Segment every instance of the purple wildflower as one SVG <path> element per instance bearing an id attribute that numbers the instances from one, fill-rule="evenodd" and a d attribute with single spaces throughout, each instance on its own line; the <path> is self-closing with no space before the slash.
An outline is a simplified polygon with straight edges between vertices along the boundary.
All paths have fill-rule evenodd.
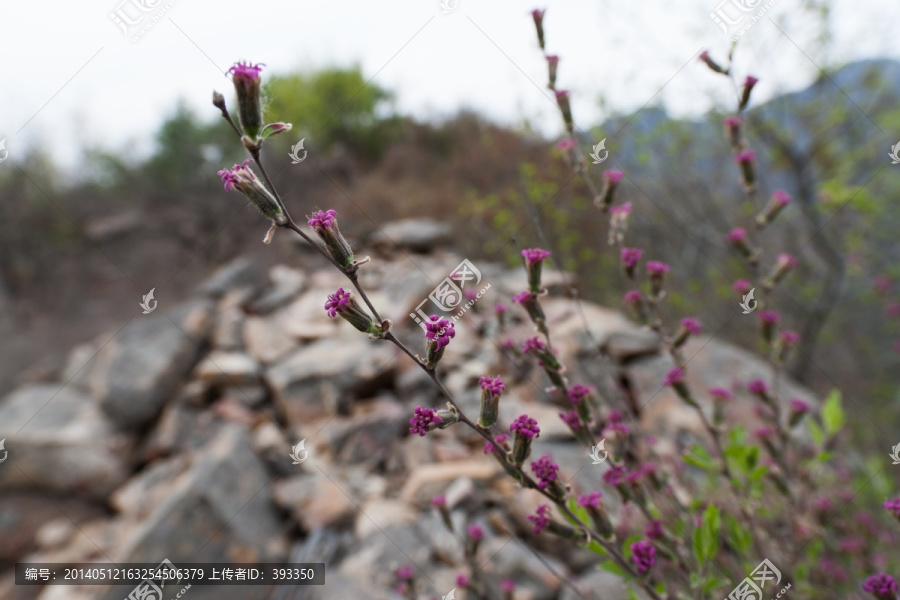
<path id="1" fill-rule="evenodd" d="M 559 412 L 558 414 L 561 420 L 568 426 L 573 430 L 579 429 L 581 427 L 580 418 L 578 412 L 574 410 L 571 410 L 566 412 Z"/>
<path id="2" fill-rule="evenodd" d="M 719 64 L 710 57 L 708 50 L 703 50 L 698 56 L 698 60 L 706 64 L 708 68 L 717 73 L 722 74 L 726 72 Z"/>
<path id="3" fill-rule="evenodd" d="M 413 577 L 413 567 L 410 565 L 403 565 L 397 569 L 395 573 L 398 579 L 403 580 L 411 580 Z"/>
<path id="4" fill-rule="evenodd" d="M 252 202 L 261 213 L 273 221 L 273 225 L 283 225 L 287 223 L 287 218 L 280 203 L 259 180 L 247 165 L 254 160 L 248 158 L 240 164 L 236 164 L 230 169 L 219 170 L 218 174 L 223 182 L 225 190 L 232 191 L 236 189 Z M 267 243 L 271 238 L 267 235 Z"/>
<path id="5" fill-rule="evenodd" d="M 566 152 L 572 149 L 576 146 L 575 140 L 571 138 L 565 138 L 556 143 L 556 148 L 561 151 Z"/>
<path id="6" fill-rule="evenodd" d="M 635 269 L 642 256 L 643 252 L 640 248 L 625 248 L 623 247 L 620 254 L 622 262 L 625 268 L 626 275 L 630 278 L 634 278 Z"/>
<path id="7" fill-rule="evenodd" d="M 456 586 L 462 588 L 467 588 L 469 584 L 469 579 L 467 575 L 463 573 L 459 573 L 456 578 Z"/>
<path id="8" fill-rule="evenodd" d="M 682 383 L 684 379 L 684 372 L 682 369 L 675 367 L 668 372 L 664 379 L 663 385 L 668 386 L 673 386 Z"/>
<path id="9" fill-rule="evenodd" d="M 538 488 L 542 490 L 546 489 L 550 484 L 556 482 L 559 469 L 559 466 L 554 462 L 550 456 L 545 454 L 540 457 L 537 461 L 532 461 L 531 466 L 532 471 L 538 479 Z"/>
<path id="10" fill-rule="evenodd" d="M 648 522 L 645 529 L 645 533 L 646 537 L 652 540 L 659 539 L 664 536 L 664 532 L 662 522 L 655 519 Z"/>
<path id="11" fill-rule="evenodd" d="M 732 284 L 732 289 L 742 295 L 746 295 L 752 289 L 752 285 L 750 281 L 746 279 L 741 279 Z"/>
<path id="12" fill-rule="evenodd" d="M 507 434 L 499 434 L 494 438 L 498 444 L 503 444 L 511 437 Z M 486 454 L 490 453 L 494 451 L 494 445 L 490 442 L 486 442 L 483 448 L 483 452 Z"/>
<path id="13" fill-rule="evenodd" d="M 880 572 L 869 577 L 862 586 L 864 591 L 868 592 L 880 600 L 892 600 L 896 598 L 896 593 L 898 589 L 898 585 L 894 578 L 884 573 Z"/>
<path id="14" fill-rule="evenodd" d="M 504 593 L 511 594 L 515 589 L 515 581 L 508 579 L 501 581 L 500 585 L 501 589 Z"/>
<path id="15" fill-rule="evenodd" d="M 605 471 L 602 477 L 605 482 L 610 485 L 617 486 L 621 485 L 625 481 L 626 475 L 626 471 L 624 467 L 620 466 L 612 466 Z"/>
<path id="16" fill-rule="evenodd" d="M 651 287 L 654 296 L 659 296 L 662 290 L 663 283 L 666 273 L 670 272 L 670 268 L 667 264 L 657 261 L 648 261 L 645 266 L 646 269 L 650 277 Z"/>
<path id="17" fill-rule="evenodd" d="M 601 491 L 593 491 L 587 494 L 578 496 L 577 499 L 578 506 L 586 508 L 590 507 L 594 508 L 598 508 L 600 504 L 600 501 L 603 495 Z"/>
<path id="18" fill-rule="evenodd" d="M 756 218 L 756 222 L 757 226 L 762 227 L 774 220 L 781 211 L 791 202 L 791 198 L 789 194 L 782 190 L 775 190 L 763 210 Z"/>
<path id="19" fill-rule="evenodd" d="M 599 196 L 594 201 L 595 206 L 604 212 L 608 211 L 613 202 L 615 191 L 624 177 L 624 172 L 616 169 L 603 171 L 603 180 L 604 184 Z"/>
<path id="20" fill-rule="evenodd" d="M 747 386 L 748 391 L 754 394 L 762 396 L 768 394 L 769 390 L 767 385 L 764 380 L 758 378 L 750 381 Z"/>
<path id="21" fill-rule="evenodd" d="M 312 229 L 326 228 L 330 228 L 334 225 L 337 215 L 336 211 L 333 208 L 326 211 L 318 211 L 308 218 L 308 224 Z"/>
<path id="22" fill-rule="evenodd" d="M 432 500 L 432 506 L 437 508 L 446 505 L 446 497 L 443 495 L 437 495 Z"/>
<path id="23" fill-rule="evenodd" d="M 560 112 L 567 127 L 571 132 L 572 130 L 573 120 L 571 111 L 570 100 L 570 92 L 566 90 L 555 90 L 555 96 Z"/>
<path id="24" fill-rule="evenodd" d="M 448 320 L 437 315 L 431 315 L 428 320 L 424 322 L 426 329 L 426 364 L 431 370 L 435 367 L 441 358 L 445 348 L 449 343 L 451 338 L 455 337 L 455 332 L 454 325 Z"/>
<path id="25" fill-rule="evenodd" d="M 749 74 L 745 79 L 743 86 L 741 98 L 739 106 L 741 111 L 746 107 L 749 102 L 751 92 L 754 87 L 759 80 L 755 77 Z"/>
<path id="26" fill-rule="evenodd" d="M 734 115 L 727 117 L 723 120 L 723 124 L 728 135 L 728 137 L 733 148 L 738 148 L 741 144 L 741 130 L 742 120 L 739 116 Z"/>
<path id="27" fill-rule="evenodd" d="M 532 441 L 535 437 L 539 437 L 540 429 L 535 419 L 531 418 L 526 413 L 516 418 L 510 426 L 510 431 L 514 433 L 513 448 L 513 463 L 520 465 L 530 454 Z"/>
<path id="28" fill-rule="evenodd" d="M 262 126 L 262 112 L 260 100 L 260 89 L 261 81 L 259 75 L 264 64 L 255 64 L 241 61 L 236 63 L 227 71 L 232 74 L 232 79 L 237 97 L 238 111 L 238 118 L 242 133 L 251 143 L 257 143 Z"/>
<path id="29" fill-rule="evenodd" d="M 543 261 L 550 256 L 550 253 L 540 248 L 534 248 L 532 249 L 525 249 L 520 252 L 524 259 L 528 278 L 530 291 L 536 294 L 541 291 L 541 277 Z"/>
<path id="30" fill-rule="evenodd" d="M 506 387 L 500 377 L 482 377 L 479 379 L 479 383 L 483 391 L 488 391 L 492 394 L 499 395 L 502 391 L 506 391 Z"/>
<path id="31" fill-rule="evenodd" d="M 545 41 L 544 36 L 543 21 L 545 10 L 536 9 L 531 11 L 531 14 L 535 25 L 539 43 L 542 52 L 545 48 Z"/>
<path id="32" fill-rule="evenodd" d="M 885 509 L 893 516 L 898 519 L 900 519 L 900 498 L 894 498 L 896 499 L 891 499 L 884 502 L 883 507 Z"/>
<path id="33" fill-rule="evenodd" d="M 535 515 L 528 515 L 527 519 L 534 524 L 534 534 L 540 534 L 541 530 L 549 525 L 550 521 L 548 514 L 550 509 L 549 505 L 543 504 L 538 507 Z"/>
<path id="34" fill-rule="evenodd" d="M 559 57 L 556 55 L 548 55 L 544 58 L 546 58 L 548 66 L 548 86 L 551 90 L 555 88 L 557 75 L 557 71 L 559 62 Z"/>
<path id="35" fill-rule="evenodd" d="M 410 434 L 417 434 L 420 436 L 425 436 L 427 432 L 433 430 L 437 425 L 443 423 L 442 419 L 438 416 L 436 410 L 429 408 L 424 408 L 417 406 L 414 411 L 414 415 L 409 421 L 411 426 L 409 430 Z"/>
<path id="36" fill-rule="evenodd" d="M 580 402 L 586 397 L 590 395 L 592 391 L 590 387 L 577 383 L 568 388 L 568 396 L 574 405 Z"/>
<path id="37" fill-rule="evenodd" d="M 637 565 L 637 569 L 640 574 L 643 574 L 650 570 L 655 564 L 656 548 L 650 543 L 645 540 L 641 540 L 631 544 L 632 557 L 632 561 Z"/>
<path id="38" fill-rule="evenodd" d="M 736 155 L 734 161 L 740 164 L 750 164 L 755 158 L 755 152 L 752 150 L 744 150 Z"/>
<path id="39" fill-rule="evenodd" d="M 469 537 L 474 541 L 479 541 L 483 539 L 484 533 L 481 527 L 475 524 L 472 524 L 467 527 L 467 533 Z"/>
<path id="40" fill-rule="evenodd" d="M 344 291 L 343 288 L 339 288 L 334 294 L 329 295 L 325 305 L 328 315 L 332 319 L 337 317 L 339 309 L 348 305 L 351 296 L 350 292 Z"/>
<path id="41" fill-rule="evenodd" d="M 755 169 L 754 164 L 755 156 L 755 152 L 751 150 L 744 150 L 737 153 L 734 160 L 740 167 L 745 188 L 748 190 L 753 190 L 755 183 Z"/>

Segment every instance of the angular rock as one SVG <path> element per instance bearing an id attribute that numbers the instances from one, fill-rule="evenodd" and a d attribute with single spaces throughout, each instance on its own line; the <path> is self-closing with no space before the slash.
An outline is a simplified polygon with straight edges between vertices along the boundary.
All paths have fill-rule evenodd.
<path id="1" fill-rule="evenodd" d="M 297 345 L 294 339 L 281 328 L 274 324 L 271 320 L 258 317 L 248 317 L 244 323 L 243 330 L 243 341 L 248 353 L 260 363 L 267 364 L 278 360 Z"/>
<path id="2" fill-rule="evenodd" d="M 139 428 L 156 418 L 166 400 L 195 364 L 210 327 L 210 303 L 202 301 L 194 301 L 173 310 L 171 314 L 153 314 L 128 323 L 100 352 L 92 364 L 89 379 L 91 392 L 99 401 L 104 413 L 118 426 L 124 428 Z"/>
<path id="3" fill-rule="evenodd" d="M 366 394 L 390 381 L 393 377 L 395 349 L 381 342 L 374 342 L 356 331 L 355 336 L 321 340 L 300 348 L 272 367 L 265 373 L 265 377 L 274 393 L 276 404 L 285 416 L 289 424 L 298 424 L 336 410 L 339 399 L 349 395 Z"/>
<path id="4" fill-rule="evenodd" d="M 232 386 L 246 384 L 251 384 L 257 381 L 259 377 L 259 366 L 253 358 L 241 352 L 235 352 L 213 351 L 198 364 L 194 372 L 195 377 L 209 385 L 216 386 Z"/>
<path id="5" fill-rule="evenodd" d="M 102 498 L 128 477 L 127 453 L 134 441 L 127 436 L 116 432 L 110 421 L 99 409 L 89 396 L 72 388 L 44 384 L 25 386 L 14 391 L 0 403 L 0 439 L 5 439 L 5 450 L 9 455 L 0 469 L 0 489 L 20 488 L 86 494 L 95 498 Z"/>
<path id="6" fill-rule="evenodd" d="M 273 285 L 258 298 L 248 305 L 248 311 L 254 314 L 266 314 L 285 304 L 302 291 L 307 279 L 305 272 L 283 265 L 276 265 L 269 270 L 269 277 Z"/>
<path id="7" fill-rule="evenodd" d="M 192 456 L 189 466 L 174 461 L 153 471 L 138 474 L 129 484 L 134 490 L 146 489 L 147 497 L 132 501 L 141 494 L 127 489 L 118 496 L 119 503 L 128 503 L 129 512 L 137 516 L 111 556 L 122 562 L 159 562 L 166 556 L 176 565 L 180 562 L 276 562 L 284 559 L 287 547 L 284 530 L 271 496 L 268 476 L 263 465 L 251 449 L 251 441 L 246 429 L 227 423 L 221 427 L 213 441 Z M 228 597 L 250 598 L 242 593 Z M 124 514 L 125 521 L 133 520 L 129 514 Z M 108 595 L 104 599 L 111 600 L 116 596 Z"/>
<path id="8" fill-rule="evenodd" d="M 372 236 L 371 243 L 378 248 L 387 249 L 395 248 L 417 252 L 426 253 L 449 241 L 452 236 L 452 227 L 447 224 L 428 218 L 412 218 L 389 222 L 381 226 L 379 231 Z"/>
<path id="9" fill-rule="evenodd" d="M 351 493 L 349 484 L 341 478 L 329 477 L 318 472 L 294 477 L 274 483 L 273 494 L 277 504 L 290 512 L 297 523 L 309 530 L 348 523 L 356 511 L 356 507 L 347 494 Z"/>
<path id="10" fill-rule="evenodd" d="M 265 270 L 261 269 L 256 261 L 246 256 L 241 256 L 217 269 L 211 276 L 198 287 L 199 291 L 213 297 L 220 297 L 233 288 L 244 286 L 259 288 L 266 284 Z"/>

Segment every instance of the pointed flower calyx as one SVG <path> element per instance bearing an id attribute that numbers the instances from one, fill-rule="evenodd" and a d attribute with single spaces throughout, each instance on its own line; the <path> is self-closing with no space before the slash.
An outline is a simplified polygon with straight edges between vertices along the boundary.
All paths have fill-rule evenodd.
<path id="1" fill-rule="evenodd" d="M 355 328 L 360 331 L 375 336 L 380 336 L 383 332 L 382 327 L 375 323 L 371 316 L 358 304 L 352 294 L 340 287 L 335 293 L 329 295 L 325 304 L 325 308 L 329 317 L 333 319 L 340 316 L 351 324 Z"/>
<path id="2" fill-rule="evenodd" d="M 273 223 L 280 226 L 287 223 L 287 218 L 280 203 L 261 182 L 247 165 L 253 160 L 248 158 L 242 164 L 235 164 L 232 168 L 220 170 L 218 174 L 221 178 L 227 191 L 237 190 L 255 205 L 260 212 L 273 221 Z"/>
<path id="3" fill-rule="evenodd" d="M 524 260 L 529 282 L 529 289 L 535 294 L 541 291 L 541 280 L 542 264 L 544 260 L 550 256 L 550 253 L 540 248 L 525 249 L 520 252 Z"/>
<path id="4" fill-rule="evenodd" d="M 433 370 L 443 355 L 444 350 L 449 343 L 451 338 L 455 337 L 455 333 L 454 324 L 447 319 L 432 314 L 424 323 L 426 330 L 426 367 Z"/>
<path id="5" fill-rule="evenodd" d="M 260 73 L 264 64 L 260 63 L 255 65 L 248 62 L 238 61 L 227 71 L 232 75 L 232 79 L 235 89 L 237 99 L 239 123 L 244 137 L 252 143 L 257 143 L 263 123 L 260 96 L 260 86 L 261 82 Z"/>
<path id="6" fill-rule="evenodd" d="M 496 423 L 499 415 L 499 402 L 501 393 L 507 389 L 500 377 L 480 377 L 479 382 L 482 390 L 480 414 L 478 424 L 482 427 L 486 428 L 490 427 Z"/>
<path id="7" fill-rule="evenodd" d="M 510 431 L 514 434 L 512 457 L 515 464 L 520 465 L 527 459 L 531 451 L 531 445 L 534 438 L 539 437 L 540 429 L 535 419 L 531 418 L 525 413 L 516 418 L 510 426 Z"/>
<path id="8" fill-rule="evenodd" d="M 325 211 L 319 210 L 308 217 L 308 224 L 323 241 L 330 255 L 339 265 L 346 269 L 354 264 L 354 256 L 351 247 L 339 230 L 337 219 L 337 212 L 332 209 Z"/>

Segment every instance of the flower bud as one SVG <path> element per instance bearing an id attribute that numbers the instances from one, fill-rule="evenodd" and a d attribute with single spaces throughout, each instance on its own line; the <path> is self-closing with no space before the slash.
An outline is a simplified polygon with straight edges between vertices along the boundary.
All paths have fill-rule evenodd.
<path id="1" fill-rule="evenodd" d="M 541 284 L 542 264 L 544 260 L 550 256 L 550 253 L 540 248 L 524 249 L 520 252 L 524 260 L 529 282 L 529 289 L 536 294 L 541 291 Z"/>
<path id="2" fill-rule="evenodd" d="M 510 426 L 510 431 L 514 433 L 512 456 L 512 462 L 516 465 L 521 465 L 527 459 L 531 452 L 531 446 L 534 438 L 539 437 L 540 429 L 536 421 L 524 414 L 516 418 Z"/>
<path id="3" fill-rule="evenodd" d="M 786 206 L 790 203 L 791 197 L 785 192 L 781 190 L 776 190 L 771 197 L 763 210 L 756 218 L 756 223 L 759 228 L 765 227 L 768 223 L 772 222 L 783 209 Z"/>
<path id="4" fill-rule="evenodd" d="M 426 333 L 426 366 L 429 370 L 433 370 L 442 357 L 445 347 L 448 345 L 451 338 L 455 337 L 455 332 L 454 325 L 448 320 L 435 315 L 431 315 L 428 321 L 425 321 Z"/>
<path id="5" fill-rule="evenodd" d="M 546 318 L 539 301 L 536 293 L 529 291 L 525 291 L 513 297 L 513 302 L 519 304 L 525 309 L 533 323 L 537 326 L 540 331 L 545 331 Z"/>
<path id="6" fill-rule="evenodd" d="M 649 261 L 646 265 L 646 269 L 649 275 L 651 284 L 651 290 L 654 296 L 660 297 L 662 291 L 665 274 L 670 271 L 670 267 L 664 263 L 656 261 Z"/>
<path id="7" fill-rule="evenodd" d="M 578 506 L 584 508 L 588 514 L 592 522 L 593 528 L 605 538 L 610 541 L 614 536 L 614 529 L 610 519 L 601 501 L 602 493 L 597 491 L 585 495 L 581 495 L 577 497 Z"/>
<path id="8" fill-rule="evenodd" d="M 257 143 L 263 123 L 260 96 L 260 78 L 259 74 L 264 64 L 254 64 L 241 61 L 235 63 L 228 71 L 232 76 L 237 98 L 239 123 L 244 137 L 253 143 Z"/>
<path id="9" fill-rule="evenodd" d="M 331 209 L 326 211 L 318 211 L 308 218 L 308 224 L 318 235 L 323 241 L 330 255 L 340 266 L 345 268 L 350 266 L 354 260 L 352 249 L 339 230 L 335 210 Z"/>
<path id="10" fill-rule="evenodd" d="M 640 260 L 643 251 L 638 248 L 627 248 L 623 247 L 620 253 L 621 262 L 622 262 L 626 276 L 630 279 L 634 279 L 636 267 Z"/>
<path id="11" fill-rule="evenodd" d="M 794 428 L 800 421 L 810 410 L 809 404 L 797 398 L 790 398 L 790 405 L 791 408 L 788 419 L 789 427 Z"/>
<path id="12" fill-rule="evenodd" d="M 765 404 L 769 406 L 774 406 L 774 401 L 765 382 L 761 379 L 753 379 L 748 384 L 748 391 L 755 395 Z"/>
<path id="13" fill-rule="evenodd" d="M 260 131 L 260 139 L 266 139 L 275 135 L 289 131 L 292 129 L 292 124 L 281 122 L 266 124 Z"/>
<path id="14" fill-rule="evenodd" d="M 466 556 L 472 557 L 476 556 L 479 545 L 484 536 L 482 528 L 474 524 L 472 524 L 467 527 L 467 541 L 465 551 Z"/>
<path id="15" fill-rule="evenodd" d="M 793 269 L 797 265 L 797 260 L 794 256 L 784 253 L 780 253 L 774 266 L 768 277 L 767 281 L 764 284 L 765 289 L 771 291 L 783 277 Z"/>
<path id="16" fill-rule="evenodd" d="M 701 331 L 700 323 L 694 318 L 690 317 L 686 317 L 681 320 L 681 325 L 672 342 L 672 347 L 677 348 L 681 347 L 691 335 L 699 335 Z"/>
<path id="17" fill-rule="evenodd" d="M 555 91 L 555 96 L 560 111 L 567 128 L 571 130 L 573 124 L 573 120 L 570 103 L 570 92 L 566 90 Z"/>
<path id="18" fill-rule="evenodd" d="M 646 323 L 648 316 L 646 312 L 643 297 L 639 290 L 633 290 L 626 293 L 623 298 L 625 304 L 631 306 L 640 321 Z"/>
<path id="19" fill-rule="evenodd" d="M 610 208 L 610 214 L 608 240 L 608 245 L 621 244 L 624 242 L 624 236 L 627 231 L 628 222 L 631 212 L 631 203 L 627 202 L 619 206 L 614 206 Z"/>
<path id="20" fill-rule="evenodd" d="M 559 57 L 555 55 L 550 55 L 546 57 L 548 65 L 548 79 L 549 81 L 548 86 L 551 90 L 555 89 L 556 82 L 557 76 L 557 70 L 559 61 Z"/>
<path id="21" fill-rule="evenodd" d="M 259 180 L 246 164 L 254 160 L 248 158 L 243 163 L 234 165 L 231 169 L 224 169 L 217 172 L 224 184 L 225 189 L 229 191 L 236 189 L 255 205 L 259 211 L 271 220 L 274 225 L 281 226 L 287 224 L 287 218 L 280 203 Z"/>
<path id="22" fill-rule="evenodd" d="M 743 86 L 741 98 L 740 103 L 740 110 L 743 110 L 747 105 L 749 101 L 751 92 L 754 87 L 759 80 L 756 77 L 748 75 L 745 80 Z"/>
<path id="23" fill-rule="evenodd" d="M 737 149 L 741 147 L 741 129 L 742 121 L 741 117 L 734 115 L 724 118 L 723 123 L 732 148 Z"/>
<path id="24" fill-rule="evenodd" d="M 750 246 L 747 239 L 747 234 L 744 228 L 739 227 L 730 231 L 728 235 L 729 242 L 747 259 L 749 264 L 754 265 L 758 260 L 759 253 Z"/>
<path id="25" fill-rule="evenodd" d="M 710 57 L 708 50 L 704 50 L 698 55 L 698 60 L 703 62 L 714 72 L 722 74 L 726 73 L 726 70 L 724 69 Z"/>
<path id="26" fill-rule="evenodd" d="M 614 193 L 624 176 L 624 172 L 616 169 L 604 171 L 603 176 L 604 184 L 599 196 L 594 201 L 595 206 L 605 212 L 608 210 L 613 201 Z"/>
<path id="27" fill-rule="evenodd" d="M 759 312 L 759 319 L 761 327 L 761 334 L 763 338 L 767 343 L 772 344 L 774 337 L 776 325 L 780 318 L 779 312 L 769 310 Z"/>
<path id="28" fill-rule="evenodd" d="M 788 357 L 790 351 L 800 343 L 800 336 L 798 333 L 791 331 L 785 331 L 780 334 L 779 339 L 778 357 L 780 362 L 784 362 Z"/>
<path id="29" fill-rule="evenodd" d="M 679 397 L 688 404 L 694 407 L 698 406 L 695 401 L 694 401 L 686 384 L 684 381 L 684 371 L 680 368 L 677 367 L 670 370 L 664 379 L 663 385 L 672 387 Z"/>
<path id="30" fill-rule="evenodd" d="M 450 514 L 450 512 L 446 504 L 446 497 L 442 495 L 433 497 L 432 506 L 439 512 L 442 522 L 447 530 L 452 533 L 454 532 L 454 528 Z"/>
<path id="31" fill-rule="evenodd" d="M 374 321 L 356 301 L 353 294 L 340 288 L 333 294 L 329 295 L 325 305 L 327 311 L 330 318 L 335 318 L 340 316 L 350 323 L 353 327 L 362 332 L 375 336 L 380 336 L 383 332 L 382 327 L 374 322 Z"/>
<path id="32" fill-rule="evenodd" d="M 480 414 L 478 424 L 484 428 L 488 428 L 495 424 L 498 418 L 499 412 L 499 400 L 502 392 L 506 390 L 504 383 L 500 377 L 481 377 L 479 381 L 482 389 Z"/>
<path id="33" fill-rule="evenodd" d="M 725 405 L 729 403 L 733 398 L 733 394 L 726 389 L 717 387 L 709 390 L 710 396 L 712 397 L 713 411 L 713 424 L 717 426 L 722 424 L 724 421 Z"/>
<path id="34" fill-rule="evenodd" d="M 227 110 L 224 96 L 217 91 L 213 91 L 212 100 L 213 105 L 217 108 L 224 112 Z"/>
<path id="35" fill-rule="evenodd" d="M 754 163 L 755 157 L 755 152 L 751 150 L 745 150 L 738 153 L 734 159 L 740 167 L 744 186 L 749 192 L 755 189 L 755 167 Z"/>
<path id="36" fill-rule="evenodd" d="M 547 11 L 536 9 L 531 12 L 536 29 L 539 45 L 542 51 L 545 49 L 545 41 L 543 25 L 544 14 Z"/>

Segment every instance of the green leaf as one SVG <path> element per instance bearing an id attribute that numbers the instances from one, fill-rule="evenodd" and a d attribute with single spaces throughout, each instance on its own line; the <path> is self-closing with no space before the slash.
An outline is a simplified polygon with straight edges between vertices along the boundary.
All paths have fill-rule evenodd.
<path id="1" fill-rule="evenodd" d="M 697 561 L 702 565 L 714 558 L 718 550 L 721 526 L 721 515 L 719 509 L 712 504 L 710 504 L 704 513 L 701 525 L 695 530 L 694 537 L 694 550 Z"/>
<path id="2" fill-rule="evenodd" d="M 683 457 L 685 462 L 702 469 L 709 471 L 718 471 L 718 466 L 712 458 L 706 449 L 699 445 L 694 445 L 687 454 Z"/>
<path id="3" fill-rule="evenodd" d="M 628 600 L 640 600 L 640 598 L 630 586 L 627 587 L 628 593 Z"/>
<path id="4" fill-rule="evenodd" d="M 746 553 L 750 548 L 752 540 L 752 535 L 750 531 L 745 530 L 739 521 L 731 515 L 726 513 L 724 516 L 727 530 L 732 544 L 740 553 Z"/>
<path id="5" fill-rule="evenodd" d="M 844 423 L 845 417 L 842 407 L 842 396 L 840 390 L 834 389 L 829 394 L 822 411 L 822 416 L 824 423 L 826 432 L 830 438 L 840 430 Z"/>
<path id="6" fill-rule="evenodd" d="M 567 507 L 581 522 L 575 521 L 566 513 L 562 513 L 565 519 L 574 526 L 578 527 L 591 525 L 591 520 L 585 508 L 578 505 L 577 498 L 573 496 L 569 498 L 566 503 Z"/>
<path id="7" fill-rule="evenodd" d="M 811 437 L 817 446 L 821 446 L 824 441 L 824 433 L 817 423 L 816 423 L 815 419 L 807 418 L 806 421 Z"/>
<path id="8" fill-rule="evenodd" d="M 624 578 L 628 578 L 630 577 L 627 572 L 618 564 L 612 560 L 608 560 L 599 564 L 600 569 L 619 576 Z"/>
<path id="9" fill-rule="evenodd" d="M 592 539 L 589 544 L 584 547 L 590 551 L 601 556 L 607 556 L 607 553 L 603 546 L 596 540 Z"/>

